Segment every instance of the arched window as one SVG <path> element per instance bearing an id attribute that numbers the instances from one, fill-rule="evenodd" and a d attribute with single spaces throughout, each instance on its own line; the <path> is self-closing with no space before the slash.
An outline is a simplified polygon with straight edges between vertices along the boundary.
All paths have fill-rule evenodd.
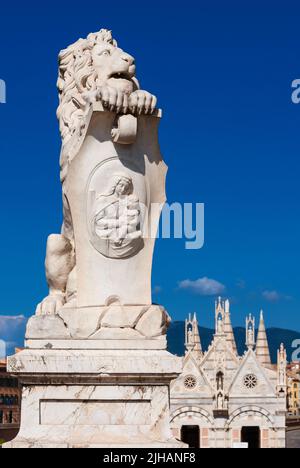
<path id="1" fill-rule="evenodd" d="M 224 374 L 222 372 L 218 372 L 216 376 L 217 390 L 223 390 L 224 388 Z"/>

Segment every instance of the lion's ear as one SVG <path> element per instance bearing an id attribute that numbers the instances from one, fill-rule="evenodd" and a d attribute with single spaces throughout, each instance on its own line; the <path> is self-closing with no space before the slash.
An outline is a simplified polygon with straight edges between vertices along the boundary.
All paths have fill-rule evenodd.
<path id="1" fill-rule="evenodd" d="M 139 82 L 135 76 L 134 78 L 133 76 L 132 81 L 134 84 L 134 89 L 133 91 L 139 90 L 141 89 L 140 86 Z"/>

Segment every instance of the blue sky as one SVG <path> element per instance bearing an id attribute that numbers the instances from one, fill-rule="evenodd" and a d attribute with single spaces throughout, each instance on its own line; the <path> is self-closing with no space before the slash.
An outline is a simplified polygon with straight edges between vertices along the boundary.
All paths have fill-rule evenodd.
<path id="1" fill-rule="evenodd" d="M 83 7 L 83 2 L 53 1 L 47 3 L 25 2 L 18 5 L 6 1 L 1 7 L 1 49 L 0 78 L 7 83 L 7 104 L 0 106 L 0 151 L 2 164 L 0 193 L 1 215 L 0 249 L 1 267 L 1 315 L 32 315 L 37 302 L 47 293 L 44 271 L 45 242 L 49 233 L 59 232 L 61 221 L 61 193 L 58 164 L 60 141 L 55 113 L 57 105 L 57 52 L 75 40 L 103 27 L 111 28 L 121 47 L 135 56 L 142 87 L 157 95 L 164 114 L 160 130 L 161 148 L 169 168 L 167 189 L 169 202 L 205 202 L 205 247 L 198 251 L 187 251 L 182 240 L 158 240 L 153 273 L 154 301 L 164 304 L 174 319 L 182 319 L 190 312 L 197 311 L 201 326 L 213 325 L 213 296 L 203 296 L 204 277 L 224 285 L 223 294 L 231 298 L 234 325 L 244 324 L 244 314 L 264 308 L 268 325 L 300 330 L 299 300 L 300 229 L 299 202 L 300 106 L 291 103 L 291 82 L 300 76 L 299 45 L 300 2 L 267 2 L 199 1 L 171 2 L 167 0 L 148 3 L 133 1 L 98 2 L 91 0 Z M 190 279 L 189 288 L 180 288 L 179 283 Z"/>

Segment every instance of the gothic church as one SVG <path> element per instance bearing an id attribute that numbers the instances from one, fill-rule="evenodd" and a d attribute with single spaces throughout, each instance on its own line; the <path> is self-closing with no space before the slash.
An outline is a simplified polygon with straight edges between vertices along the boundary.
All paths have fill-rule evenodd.
<path id="1" fill-rule="evenodd" d="M 219 298 L 215 306 L 215 334 L 207 352 L 203 352 L 196 314 L 185 322 L 186 350 L 182 374 L 171 384 L 171 426 L 175 437 L 187 443 L 190 447 L 201 448 L 285 448 L 285 440 L 287 384 L 286 377 L 287 356 L 283 344 L 278 352 L 277 364 L 273 365 L 271 361 L 263 314 L 261 313 L 257 337 L 255 337 L 255 318 L 250 315 L 246 320 L 246 353 L 239 357 L 231 323 L 230 303 Z"/>

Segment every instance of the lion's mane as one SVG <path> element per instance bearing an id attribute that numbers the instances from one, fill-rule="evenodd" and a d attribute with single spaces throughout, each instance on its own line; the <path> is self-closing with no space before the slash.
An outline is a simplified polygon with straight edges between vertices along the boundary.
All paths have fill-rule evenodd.
<path id="1" fill-rule="evenodd" d="M 86 119 L 89 109 L 89 105 L 83 97 L 83 93 L 96 90 L 96 84 L 97 76 L 93 66 L 91 52 L 96 44 L 105 42 L 117 47 L 117 42 L 113 39 L 111 31 L 102 28 L 99 32 L 89 34 L 86 39 L 80 39 L 59 53 L 59 74 L 57 84 L 59 95 L 59 106 L 57 110 L 57 115 L 59 122 L 62 141 L 61 164 L 61 177 L 62 181 L 65 179 L 71 151 L 74 141 L 78 141 L 86 127 Z"/>

